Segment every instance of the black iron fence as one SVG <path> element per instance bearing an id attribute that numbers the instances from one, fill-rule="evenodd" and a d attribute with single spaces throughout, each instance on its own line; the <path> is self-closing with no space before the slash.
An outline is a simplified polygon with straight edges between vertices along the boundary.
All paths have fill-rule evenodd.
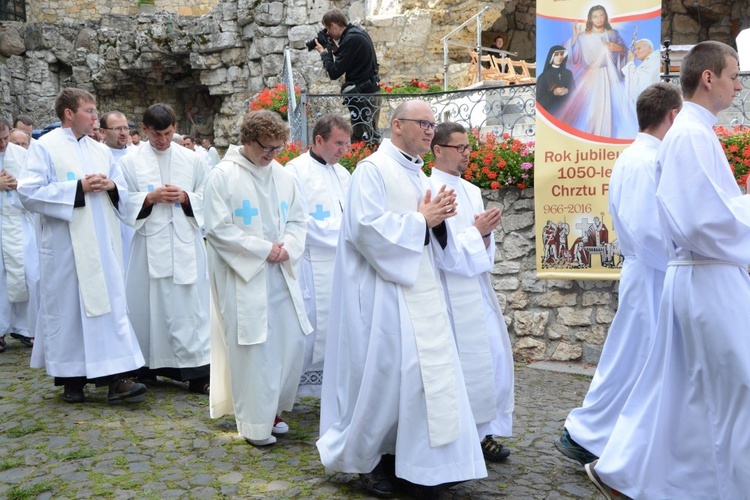
<path id="1" fill-rule="evenodd" d="M 0 21 L 17 21 L 26 22 L 26 4 L 25 0 L 0 0 Z"/>
<path id="2" fill-rule="evenodd" d="M 478 130 L 484 133 L 491 132 L 498 136 L 505 134 L 527 141 L 535 137 L 535 118 L 536 89 L 534 84 L 527 85 L 490 86 L 452 91 L 415 94 L 397 94 L 385 93 L 360 95 L 361 99 L 368 101 L 371 107 L 379 110 L 379 117 L 370 136 L 389 137 L 391 116 L 396 107 L 404 101 L 417 98 L 429 102 L 438 122 L 453 121 Z M 343 94 L 310 94 L 303 91 L 298 97 L 299 104 L 289 116 L 292 139 L 302 142 L 305 147 L 311 140 L 312 127 L 318 118 L 328 113 L 334 113 L 349 116 Z M 743 90 L 735 100 L 732 107 L 719 114 L 719 124 L 728 127 L 750 125 L 750 73 L 740 75 Z M 679 86 L 679 75 L 668 75 L 661 77 Z"/>

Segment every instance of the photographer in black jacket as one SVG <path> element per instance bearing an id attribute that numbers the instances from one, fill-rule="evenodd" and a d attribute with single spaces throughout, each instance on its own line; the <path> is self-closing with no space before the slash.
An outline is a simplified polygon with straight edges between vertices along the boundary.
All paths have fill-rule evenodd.
<path id="1" fill-rule="evenodd" d="M 366 31 L 349 23 L 341 9 L 332 9 L 324 14 L 322 21 L 330 40 L 334 40 L 338 43 L 329 43 L 326 48 L 315 38 L 315 48 L 321 56 L 323 64 L 329 76 L 333 81 L 345 74 L 345 80 L 341 88 L 342 94 L 352 94 L 352 97 L 345 97 L 344 104 L 348 107 L 353 131 L 351 138 L 352 142 L 365 141 L 371 144 L 380 142 L 380 136 L 377 131 L 378 112 L 379 99 L 374 95 L 361 95 L 365 94 L 376 94 L 379 90 L 379 79 L 377 57 L 372 41 Z"/>

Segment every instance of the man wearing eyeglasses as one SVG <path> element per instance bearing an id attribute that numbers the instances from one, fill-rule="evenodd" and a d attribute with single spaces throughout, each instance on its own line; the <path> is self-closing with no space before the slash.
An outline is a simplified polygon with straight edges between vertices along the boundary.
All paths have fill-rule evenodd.
<path id="1" fill-rule="evenodd" d="M 302 369 L 306 337 L 311 331 L 297 277 L 296 268 L 304 250 L 307 221 L 292 175 L 274 159 L 284 147 L 289 135 L 288 127 L 276 112 L 262 110 L 249 113 L 244 119 L 240 132 L 240 146 L 232 146 L 219 164 L 210 171 L 205 190 L 205 228 L 209 251 L 213 313 L 211 363 L 212 369 L 211 418 L 234 413 L 239 434 L 254 446 L 267 446 L 276 442 L 275 434 L 285 434 L 290 428 L 278 415 L 293 408 Z"/>
<path id="2" fill-rule="evenodd" d="M 98 120 L 94 96 L 84 90 L 67 88 L 61 91 L 55 102 L 55 110 L 63 125 L 42 136 L 30 150 L 16 191 L 25 208 L 40 215 L 40 238 L 38 242 L 41 274 L 40 313 L 37 323 L 37 336 L 31 362 L 32 367 L 46 367 L 47 373 L 55 378 L 55 385 L 64 385 L 63 400 L 69 403 L 85 402 L 84 386 L 88 383 L 109 386 L 107 401 L 118 401 L 145 393 L 146 387 L 125 377 L 145 363 L 128 317 L 123 276 L 119 220 L 124 217 L 128 197 L 124 179 L 109 149 L 88 137 Z"/>
<path id="3" fill-rule="evenodd" d="M 300 283 L 309 319 L 315 331 L 307 337 L 305 363 L 298 393 L 302 396 L 320 396 L 321 384 L 333 274 L 333 268 L 342 217 L 343 206 L 351 175 L 338 161 L 350 148 L 351 127 L 346 119 L 338 115 L 328 114 L 318 120 L 313 127 L 313 144 L 307 152 L 287 163 L 286 167 L 294 177 L 307 218 L 307 235 L 304 254 L 298 267 Z"/>
<path id="4" fill-rule="evenodd" d="M 123 172 L 128 186 L 129 198 L 127 223 L 135 229 L 126 276 L 126 293 L 132 323 L 147 364 L 138 374 L 145 380 L 153 380 L 157 375 L 188 383 L 189 391 L 201 394 L 209 394 L 210 354 L 209 284 L 206 266 L 206 256 L 201 229 L 203 222 L 203 190 L 208 170 L 195 153 L 170 141 L 175 129 L 176 117 L 172 108 L 161 102 L 148 107 L 142 118 L 142 129 L 149 138 L 148 144 L 125 156 L 122 161 Z"/>
<path id="5" fill-rule="evenodd" d="M 466 131 L 461 124 L 448 122 L 437 126 L 431 146 L 435 161 L 430 180 L 431 189 L 436 190 L 445 184 L 456 192 L 458 207 L 456 216 L 446 221 L 448 237 L 446 251 L 451 258 L 439 260 L 438 265 L 469 397 L 485 459 L 491 461 L 504 461 L 511 452 L 497 441 L 493 436 L 511 436 L 514 399 L 514 381 L 512 352 L 505 321 L 489 276 L 495 259 L 494 230 L 501 222 L 500 208 L 495 207 L 485 210 L 480 189 L 460 177 L 468 166 L 471 147 Z"/>
<path id="6" fill-rule="evenodd" d="M 109 147 L 118 164 L 121 159 L 128 151 L 127 145 L 129 132 L 129 129 L 126 116 L 122 113 L 118 111 L 111 111 L 102 115 L 99 121 L 105 145 Z"/>
<path id="7" fill-rule="evenodd" d="M 456 215 L 456 198 L 453 189 L 430 190 L 420 155 L 429 152 L 436 120 L 430 106 L 422 101 L 407 101 L 394 110 L 391 140 L 384 140 L 377 152 L 359 163 L 352 177 L 344 209 L 335 267 L 321 406 L 321 437 L 317 443 L 323 465 L 337 471 L 358 473 L 369 495 L 388 496 L 401 486 L 412 496 L 431 498 L 450 483 L 487 476 L 433 255 L 443 251 L 445 232 L 444 221 Z"/>
<path id="8" fill-rule="evenodd" d="M 110 111 L 99 117 L 99 124 L 104 143 L 110 150 L 117 164 L 119 165 L 123 157 L 134 149 L 127 147 L 129 129 L 127 120 L 124 114 L 118 111 Z M 132 228 L 123 222 L 121 226 L 122 253 L 124 266 L 127 266 L 133 234 Z"/>

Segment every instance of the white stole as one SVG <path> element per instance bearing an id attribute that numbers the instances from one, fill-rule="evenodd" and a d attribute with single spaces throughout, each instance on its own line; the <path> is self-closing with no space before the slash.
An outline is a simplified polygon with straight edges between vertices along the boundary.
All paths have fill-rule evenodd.
<path id="1" fill-rule="evenodd" d="M 6 284 L 9 302 L 18 303 L 27 301 L 29 297 L 25 275 L 23 226 L 24 210 L 12 203 L 17 196 L 13 190 L 0 192 L 2 209 L 2 239 L 0 243 L 6 275 Z M 26 156 L 26 150 L 11 143 L 6 149 L 1 168 L 18 179 Z"/>
<path id="2" fill-rule="evenodd" d="M 242 254 L 242 261 L 254 260 L 237 272 L 235 292 L 237 307 L 238 344 L 243 345 L 251 345 L 264 343 L 267 337 L 268 316 L 267 307 L 266 260 Z M 245 233 L 264 240 L 263 217 L 254 200 L 258 199 L 257 190 L 251 173 L 241 164 L 230 159 L 233 155 L 228 154 L 216 167 L 226 173 L 229 199 L 232 203 L 232 218 L 236 226 Z M 285 233 L 286 213 L 295 196 L 295 188 L 292 177 L 275 161 L 266 168 L 272 169 L 273 185 L 278 201 L 278 231 L 280 236 Z M 307 318 L 301 293 L 294 293 L 294 287 L 300 288 L 296 282 L 296 273 L 291 261 L 287 260 L 280 266 L 290 292 L 301 327 L 305 334 L 309 334 L 312 328 Z M 240 156 L 239 151 L 234 151 L 235 156 Z"/>
<path id="3" fill-rule="evenodd" d="M 331 217 L 341 219 L 346 192 L 350 181 L 350 174 L 340 165 L 322 165 L 307 152 L 305 156 L 306 164 L 296 165 L 295 170 L 303 187 L 309 213 L 307 215 L 316 219 Z M 321 332 L 327 332 L 332 288 L 332 279 L 333 265 L 336 254 L 336 247 L 326 247 L 308 244 L 305 249 L 311 263 L 311 271 L 315 293 L 315 316 L 317 333 L 314 340 L 311 364 L 316 364 L 324 361 L 326 338 Z M 330 184 L 332 178 L 340 187 L 341 198 L 333 195 L 340 190 Z"/>
<path id="4" fill-rule="evenodd" d="M 196 282 L 198 273 L 195 243 L 195 230 L 186 216 L 180 203 L 157 203 L 151 206 L 151 212 L 137 232 L 147 238 L 146 246 L 149 276 L 154 279 L 173 277 L 173 283 L 180 285 L 190 285 Z M 163 179 L 157 156 L 150 146 L 139 149 L 131 159 L 135 164 L 135 173 L 138 180 L 138 188 L 141 193 L 147 193 L 166 184 L 176 185 L 185 191 L 193 191 L 193 168 L 178 168 L 185 165 L 177 165 L 176 151 L 171 151 L 166 168 L 169 178 Z M 173 231 L 168 231 L 171 224 Z"/>
<path id="5" fill-rule="evenodd" d="M 87 317 L 94 317 L 107 314 L 111 311 L 104 270 L 103 270 L 91 204 L 92 196 L 101 196 L 104 215 L 111 238 L 113 251 L 118 262 L 122 262 L 122 247 L 120 239 L 120 226 L 115 214 L 116 206 L 109 210 L 106 204 L 112 202 L 106 192 L 96 193 L 85 193 L 86 205 L 74 209 L 74 217 L 68 224 L 72 243 L 77 276 L 84 309 Z M 111 161 L 111 155 L 105 146 L 98 143 L 87 137 L 83 137 L 80 141 L 86 141 L 87 159 L 83 148 L 78 144 L 73 145 L 74 139 L 60 128 L 48 134 L 55 134 L 49 138 L 50 150 L 56 152 L 54 164 L 58 182 L 77 182 L 89 173 L 100 173 L 108 175 Z M 85 172 L 80 163 L 81 159 L 89 161 Z"/>
<path id="6" fill-rule="evenodd" d="M 443 302 L 429 254 L 431 250 L 430 245 L 425 245 L 416 281 L 413 287 L 401 286 L 414 332 L 425 394 L 430 446 L 435 448 L 452 442 L 459 438 L 459 416 L 457 378 L 452 333 L 448 324 Z M 416 200 L 426 191 L 426 186 L 422 193 L 415 193 L 405 167 L 400 165 L 391 156 L 391 161 L 372 163 L 380 171 L 385 187 L 388 211 L 399 214 L 414 212 L 417 206 Z"/>

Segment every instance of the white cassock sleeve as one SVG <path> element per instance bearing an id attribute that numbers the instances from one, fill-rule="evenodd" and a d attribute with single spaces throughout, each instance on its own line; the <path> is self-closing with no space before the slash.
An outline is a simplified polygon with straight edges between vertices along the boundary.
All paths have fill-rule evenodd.
<path id="1" fill-rule="evenodd" d="M 750 263 L 750 195 L 741 195 L 722 150 L 719 146 L 715 136 L 711 137 L 703 130 L 693 127 L 669 143 L 668 147 L 660 150 L 659 159 L 661 174 L 657 190 L 660 214 L 668 228 L 669 234 L 677 245 L 699 255 L 731 262 Z"/>

